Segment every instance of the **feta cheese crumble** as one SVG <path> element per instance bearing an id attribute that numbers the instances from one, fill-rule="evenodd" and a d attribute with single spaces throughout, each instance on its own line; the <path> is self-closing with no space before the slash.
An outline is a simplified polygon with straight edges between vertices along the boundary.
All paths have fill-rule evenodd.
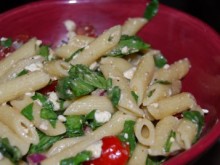
<path id="1" fill-rule="evenodd" d="M 134 74 L 136 70 L 136 67 L 133 67 L 129 69 L 124 72 L 123 71 L 123 76 L 128 79 L 132 79 Z"/>
<path id="2" fill-rule="evenodd" d="M 57 101 L 59 100 L 57 95 L 56 92 L 50 92 L 48 93 L 49 95 L 48 100 L 52 102 L 54 106 L 54 110 L 56 111 L 60 109 L 60 103 Z"/>
<path id="3" fill-rule="evenodd" d="M 96 110 L 95 115 L 94 113 L 95 119 L 96 121 L 100 123 L 104 123 L 109 121 L 111 117 L 111 113 L 107 111 L 104 111 Z"/>
<path id="4" fill-rule="evenodd" d="M 43 68 L 43 64 L 41 62 L 38 62 L 31 64 L 25 67 L 25 69 L 31 72 L 37 71 L 42 69 Z"/>
<path id="5" fill-rule="evenodd" d="M 95 158 L 99 158 L 101 156 L 102 148 L 103 143 L 102 140 L 100 140 L 94 143 L 85 149 L 88 151 L 92 152 L 92 157 Z"/>
<path id="6" fill-rule="evenodd" d="M 64 23 L 65 27 L 67 31 L 74 31 L 76 29 L 76 25 L 74 21 L 70 20 L 65 20 Z"/>

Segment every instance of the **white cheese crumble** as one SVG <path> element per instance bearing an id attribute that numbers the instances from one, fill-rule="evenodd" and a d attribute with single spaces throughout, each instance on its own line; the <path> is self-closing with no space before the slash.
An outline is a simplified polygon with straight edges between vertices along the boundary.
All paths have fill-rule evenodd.
<path id="1" fill-rule="evenodd" d="M 67 31 L 74 31 L 76 29 L 76 25 L 74 21 L 70 20 L 65 20 L 64 23 L 65 27 Z"/>
<path id="2" fill-rule="evenodd" d="M 134 74 L 136 70 L 136 67 L 133 67 L 129 69 L 124 72 L 123 71 L 123 76 L 128 79 L 132 79 Z"/>
<path id="3" fill-rule="evenodd" d="M 111 117 L 111 113 L 107 111 L 104 111 L 96 110 L 95 115 L 94 113 L 95 119 L 96 121 L 100 123 L 104 123 L 109 121 Z"/>
<path id="4" fill-rule="evenodd" d="M 127 54 L 129 50 L 127 46 L 123 47 L 121 50 L 122 54 Z"/>
<path id="5" fill-rule="evenodd" d="M 2 153 L 0 151 L 0 159 L 1 161 L 4 157 Z"/>
<path id="6" fill-rule="evenodd" d="M 49 95 L 48 100 L 52 102 L 54 106 L 54 110 L 56 111 L 60 109 L 60 103 L 57 101 L 59 100 L 57 95 L 56 92 L 48 92 L 47 94 Z"/>
<path id="7" fill-rule="evenodd" d="M 42 40 L 37 40 L 36 43 L 37 46 L 40 46 L 42 44 Z"/>
<path id="8" fill-rule="evenodd" d="M 128 139 L 128 134 L 126 132 L 124 135 L 125 140 L 126 139 Z"/>
<path id="9" fill-rule="evenodd" d="M 89 69 L 94 70 L 96 70 L 99 66 L 99 65 L 96 61 L 92 63 L 89 67 Z"/>
<path id="10" fill-rule="evenodd" d="M 103 143 L 102 140 L 100 140 L 94 143 L 85 149 L 88 151 L 92 152 L 92 157 L 95 158 L 99 158 L 101 156 L 102 148 Z"/>
<path id="11" fill-rule="evenodd" d="M 0 40 L 1 41 L 5 41 L 9 38 L 2 37 Z"/>
<path id="12" fill-rule="evenodd" d="M 41 122 L 41 124 L 39 126 L 40 129 L 43 130 L 47 130 L 48 128 L 48 123 L 47 125 L 46 121 L 45 121 Z"/>
<path id="13" fill-rule="evenodd" d="M 31 72 L 37 71 L 42 69 L 43 68 L 43 64 L 41 62 L 38 62 L 31 64 L 25 67 L 25 69 Z"/>
<path id="14" fill-rule="evenodd" d="M 64 122 L 66 121 L 66 117 L 62 115 L 59 115 L 58 118 L 59 121 Z"/>
<path id="15" fill-rule="evenodd" d="M 169 64 L 165 64 L 163 67 L 165 69 L 167 69 L 171 66 Z"/>
<path id="16" fill-rule="evenodd" d="M 202 109 L 203 113 L 209 113 L 209 110 L 207 109 Z"/>
<path id="17" fill-rule="evenodd" d="M 26 96 L 30 96 L 31 97 L 35 95 L 35 92 L 26 92 L 25 94 Z"/>

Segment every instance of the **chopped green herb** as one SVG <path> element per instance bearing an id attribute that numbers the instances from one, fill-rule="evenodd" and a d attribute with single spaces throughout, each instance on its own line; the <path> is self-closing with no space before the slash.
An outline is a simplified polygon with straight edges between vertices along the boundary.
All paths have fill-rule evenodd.
<path id="1" fill-rule="evenodd" d="M 144 13 L 144 18 L 148 19 L 146 20 L 151 20 L 157 13 L 158 12 L 159 4 L 158 0 L 150 0 L 152 1 L 148 4 L 147 5 L 147 6 Z"/>
<path id="2" fill-rule="evenodd" d="M 84 50 L 84 48 L 81 48 L 77 50 L 73 53 L 72 53 L 70 57 L 65 60 L 67 62 L 71 61 L 74 56 L 76 56 L 76 55 Z"/>
<path id="3" fill-rule="evenodd" d="M 7 38 L 6 40 L 0 42 L 0 45 L 4 47 L 11 47 L 13 42 L 12 43 L 12 39 L 11 38 Z"/>
<path id="4" fill-rule="evenodd" d="M 142 39 L 137 36 L 134 36 L 122 35 L 118 44 L 115 48 L 108 53 L 107 54 L 108 56 L 121 57 L 125 55 L 129 55 L 130 54 L 135 53 L 146 50 L 151 46 L 147 44 L 142 41 Z"/>
<path id="5" fill-rule="evenodd" d="M 58 84 L 56 88 L 56 90 L 58 93 L 60 98 L 65 99 L 71 99 L 85 95 L 90 93 L 96 89 L 98 88 L 107 90 L 106 89 L 109 87 L 110 79 L 106 80 L 103 75 L 99 72 L 91 70 L 87 67 L 87 66 L 78 64 L 73 66 L 72 67 L 69 71 L 69 76 L 62 79 L 58 80 Z"/>
<path id="6" fill-rule="evenodd" d="M 194 142 L 197 141 L 202 131 L 202 127 L 204 126 L 204 117 L 205 116 L 201 115 L 201 113 L 197 111 L 193 111 L 194 110 L 190 111 L 187 111 L 183 112 L 183 118 L 188 120 L 196 124 L 197 126 L 197 134 L 195 138 Z"/>
<path id="7" fill-rule="evenodd" d="M 15 76 L 18 77 L 19 77 L 28 73 L 28 70 L 24 69 Z"/>
<path id="8" fill-rule="evenodd" d="M 162 54 L 158 54 L 154 56 L 154 62 L 156 66 L 156 67 L 160 68 L 165 67 L 163 66 L 167 64 L 167 60 Z"/>
<path id="9" fill-rule="evenodd" d="M 92 111 L 86 115 L 85 120 L 87 125 L 91 128 L 93 129 L 91 130 L 94 130 L 101 126 L 102 125 L 104 124 L 102 123 L 97 122 L 95 118 L 95 114 L 96 110 L 94 110 Z"/>
<path id="10" fill-rule="evenodd" d="M 76 155 L 76 156 L 61 160 L 60 163 L 60 165 L 81 165 L 82 163 L 87 161 L 91 159 L 92 157 L 92 153 L 89 151 L 83 151 L 79 153 Z"/>
<path id="11" fill-rule="evenodd" d="M 159 80 L 155 79 L 154 84 L 158 83 L 159 84 L 166 85 L 170 85 L 172 83 L 166 80 Z"/>
<path id="12" fill-rule="evenodd" d="M 108 97 L 109 97 L 111 101 L 114 106 L 117 106 L 119 102 L 121 94 L 121 90 L 118 86 L 114 86 L 114 87 L 109 89 L 107 93 L 108 93 Z"/>
<path id="13" fill-rule="evenodd" d="M 125 120 L 124 127 L 124 128 L 122 132 L 118 135 L 119 139 L 123 142 L 127 142 L 129 143 L 130 153 L 131 156 L 136 146 L 136 141 L 134 132 L 134 128 L 135 122 L 131 120 L 127 120 L 126 122 Z"/>
<path id="14" fill-rule="evenodd" d="M 22 158 L 22 154 L 20 150 L 15 146 L 12 146 L 9 141 L 8 138 L 1 138 L 0 136 L 0 153 L 6 157 L 12 162 L 15 164 L 17 164 L 20 159 Z"/>
<path id="15" fill-rule="evenodd" d="M 175 133 L 172 129 L 169 134 L 165 144 L 164 147 L 165 152 L 170 152 L 170 150 L 174 140 L 175 140 L 176 135 L 176 131 Z"/>
<path id="16" fill-rule="evenodd" d="M 39 143 L 37 144 L 33 144 L 30 146 L 29 153 L 41 153 L 46 151 L 56 142 L 63 138 L 61 135 L 57 136 L 48 136 L 45 134 L 39 131 L 38 130 L 39 139 Z"/>
<path id="17" fill-rule="evenodd" d="M 149 97 L 151 97 L 156 90 L 157 89 L 153 89 L 149 91 L 147 95 Z"/>
<path id="18" fill-rule="evenodd" d="M 131 91 L 131 94 L 136 102 L 138 102 L 138 95 L 133 91 Z"/>
<path id="19" fill-rule="evenodd" d="M 146 165 L 162 165 L 162 163 L 167 159 L 165 157 L 157 156 L 151 156 L 149 155 L 147 156 Z"/>
<path id="20" fill-rule="evenodd" d="M 30 103 L 30 104 L 26 106 L 26 107 L 22 109 L 21 114 L 25 116 L 25 117 L 31 121 L 34 119 L 33 114 L 33 103 Z"/>
<path id="21" fill-rule="evenodd" d="M 70 137 L 75 137 L 84 135 L 83 125 L 84 123 L 84 116 L 80 115 L 71 115 L 73 116 L 68 116 L 66 117 L 66 121 L 65 125 L 67 130 L 66 133 L 67 136 Z"/>
<path id="22" fill-rule="evenodd" d="M 49 46 L 45 45 L 41 45 L 43 46 L 40 46 L 39 53 L 38 54 L 44 57 L 48 60 L 49 52 Z"/>

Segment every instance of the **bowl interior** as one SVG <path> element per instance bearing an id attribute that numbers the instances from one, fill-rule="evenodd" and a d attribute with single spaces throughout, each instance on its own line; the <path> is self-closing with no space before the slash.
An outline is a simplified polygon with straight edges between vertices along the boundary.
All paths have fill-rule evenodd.
<path id="1" fill-rule="evenodd" d="M 220 53 L 219 36 L 205 24 L 193 18 L 175 10 L 162 5 L 160 7 L 158 15 L 141 30 L 138 34 L 147 42 L 151 44 L 153 48 L 158 49 L 167 57 L 169 64 L 179 59 L 187 57 L 191 62 L 192 67 L 189 73 L 183 81 L 183 91 L 188 91 L 193 94 L 201 107 L 210 111 L 206 116 L 206 125 L 201 138 L 198 143 L 193 146 L 191 150 L 182 153 L 166 162 L 169 164 L 176 164 L 174 162 L 185 163 L 197 156 L 213 143 L 217 138 L 219 134 L 218 127 L 220 130 L 220 125 L 218 121 L 220 118 L 220 90 L 219 86 L 220 82 Z M 85 1 L 76 3 L 70 2 L 62 2 L 52 1 L 35 3 L 24 6 L 0 15 L 0 36 L 11 37 L 21 34 L 27 34 L 31 36 L 35 36 L 40 39 L 46 42 L 57 44 L 65 37 L 66 31 L 63 22 L 67 19 L 71 19 L 78 23 L 83 23 L 90 24 L 94 26 L 98 35 L 105 29 L 117 24 L 121 24 L 129 17 L 133 17 L 142 16 L 145 8 L 145 3 L 142 1 L 133 1 L 135 0 L 124 3 L 120 1 L 93 2 Z"/>

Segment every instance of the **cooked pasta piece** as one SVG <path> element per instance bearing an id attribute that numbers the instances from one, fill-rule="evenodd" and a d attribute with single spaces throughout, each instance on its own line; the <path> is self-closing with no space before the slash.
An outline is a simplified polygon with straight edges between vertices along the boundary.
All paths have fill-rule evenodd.
<path id="1" fill-rule="evenodd" d="M 73 58 L 70 63 L 74 65 L 75 64 L 79 64 L 90 65 L 101 57 L 108 51 L 114 47 L 119 42 L 121 34 L 121 26 L 119 25 L 117 26 L 115 26 L 109 29 L 102 34 L 87 46 L 84 48 L 82 52 L 75 56 Z"/>
<path id="2" fill-rule="evenodd" d="M 169 97 L 165 98 L 157 102 L 153 103 L 148 106 L 147 107 L 150 114 L 157 120 L 163 119 L 163 118 L 167 116 L 174 115 L 187 110 L 188 109 L 193 108 L 197 105 L 194 97 L 189 93 L 186 93 L 185 92 Z"/>
<path id="3" fill-rule="evenodd" d="M 35 91 L 44 87 L 49 83 L 50 79 L 49 75 L 46 74 L 46 73 L 39 71 L 35 71 L 37 72 L 31 72 L 27 74 L 16 78 L 6 82 L 2 84 L 0 84 L 0 103 L 3 103 L 17 98 L 20 96 L 21 96 L 27 92 L 31 92 Z"/>
<path id="4" fill-rule="evenodd" d="M 122 27 L 122 34 L 125 35 L 134 35 L 148 22 L 147 19 L 139 17 L 135 18 L 129 18 L 127 19 Z"/>
<path id="5" fill-rule="evenodd" d="M 64 113 L 64 115 L 83 115 L 87 114 L 93 110 L 107 111 L 111 113 L 113 113 L 115 111 L 113 106 L 111 102 L 108 98 L 104 96 L 99 96 L 91 95 L 89 96 L 85 96 L 78 99 L 68 106 Z"/>
<path id="6" fill-rule="evenodd" d="M 131 92 L 128 81 L 125 79 L 120 71 L 112 65 L 107 64 L 105 65 L 101 65 L 100 68 L 102 72 L 106 78 L 111 78 L 114 86 L 118 86 L 120 88 L 121 92 L 120 100 L 119 101 L 118 106 L 119 106 L 128 110 L 138 116 L 143 116 L 144 113 L 143 112 L 138 106 L 131 94 Z"/>
<path id="7" fill-rule="evenodd" d="M 6 125 L 12 130 L 22 139 L 28 143 L 31 143 L 36 144 L 39 142 L 39 138 L 35 128 L 31 122 L 22 115 L 16 111 L 16 110 L 11 107 L 7 105 L 1 105 L 0 108 L 0 121 Z M 12 119 L 14 120 L 11 120 Z"/>
<path id="8" fill-rule="evenodd" d="M 36 55 L 36 38 L 33 38 L 31 39 L 26 43 L 14 52 L 12 53 L 8 56 L 0 61 L 0 68 L 1 72 L 0 73 L 0 77 L 9 69 L 20 60 L 24 58 L 30 57 Z"/>

